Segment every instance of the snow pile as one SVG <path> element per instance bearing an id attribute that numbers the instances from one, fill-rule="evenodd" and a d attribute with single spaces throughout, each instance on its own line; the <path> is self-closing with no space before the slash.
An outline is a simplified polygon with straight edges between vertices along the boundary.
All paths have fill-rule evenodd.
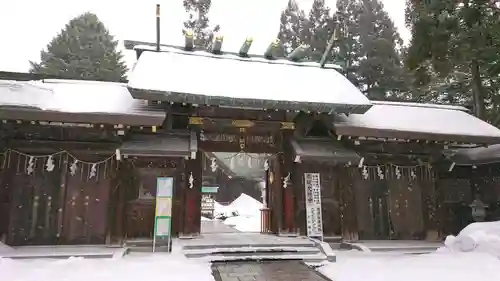
<path id="1" fill-rule="evenodd" d="M 337 263 L 330 263 L 317 269 L 331 280 L 340 281 L 358 281 L 362 280 L 379 281 L 440 281 L 447 280 L 460 281 L 483 280 L 498 280 L 498 269 L 500 266 L 500 260 L 490 255 L 481 253 L 436 253 L 420 255 L 405 255 L 403 254 L 390 256 L 377 253 L 345 252 L 337 252 Z"/>
<path id="2" fill-rule="evenodd" d="M 128 281 L 145 280 L 157 280 L 161 276 L 160 280 L 169 281 L 191 280 L 208 281 L 213 281 L 209 263 L 194 262 L 186 259 L 183 255 L 177 254 L 150 254 L 143 256 L 129 256 L 125 258 L 115 259 L 91 259 L 73 258 L 62 260 L 22 260 L 0 259 L 0 272 L 1 280 L 15 281 L 50 281 L 59 280 L 84 281 L 93 280 L 97 281 L 112 280 Z"/>
<path id="3" fill-rule="evenodd" d="M 495 221 L 493 222 L 487 222 L 473 223 L 464 228 L 456 237 L 451 235 L 446 238 L 445 243 L 445 247 L 438 250 L 440 252 L 476 252 L 487 253 L 500 258 L 500 221 Z"/>
<path id="4" fill-rule="evenodd" d="M 235 210 L 241 215 L 244 216 L 253 216 L 257 214 L 261 215 L 260 214 L 260 210 L 263 206 L 262 203 L 256 200 L 250 196 L 246 194 L 242 193 L 239 197 L 229 204 L 230 209 Z"/>
<path id="5" fill-rule="evenodd" d="M 216 218 L 224 218 L 224 224 L 231 226 L 240 231 L 245 232 L 259 232 L 261 227 L 261 220 L 260 209 L 262 209 L 263 205 L 262 203 L 249 196 L 243 193 L 240 196 L 228 205 L 224 206 L 216 202 L 215 207 Z"/>
<path id="6" fill-rule="evenodd" d="M 215 202 L 214 207 L 215 218 L 220 219 L 225 219 L 230 217 L 237 216 L 238 214 L 237 210 L 232 209 L 230 205 L 225 206 L 217 202 Z"/>

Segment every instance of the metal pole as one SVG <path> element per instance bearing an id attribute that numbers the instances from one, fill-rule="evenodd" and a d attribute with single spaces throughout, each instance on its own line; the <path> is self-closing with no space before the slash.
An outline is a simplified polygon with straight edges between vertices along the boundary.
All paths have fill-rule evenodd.
<path id="1" fill-rule="evenodd" d="M 156 7 L 156 51 L 159 52 L 160 50 L 160 4 L 157 4 Z"/>

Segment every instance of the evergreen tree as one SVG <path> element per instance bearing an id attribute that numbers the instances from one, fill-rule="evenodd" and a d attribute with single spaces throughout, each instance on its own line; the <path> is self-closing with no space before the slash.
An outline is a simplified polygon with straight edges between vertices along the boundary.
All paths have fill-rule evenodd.
<path id="1" fill-rule="evenodd" d="M 306 34 L 304 32 L 307 24 L 306 21 L 306 17 L 304 11 L 300 10 L 295 0 L 289 0 L 288 4 L 285 10 L 281 13 L 280 22 L 280 29 L 278 37 L 283 48 L 283 55 L 285 56 L 289 54 L 296 48 L 305 42 L 305 38 Z"/>
<path id="2" fill-rule="evenodd" d="M 213 37 L 215 33 L 220 31 L 220 27 L 221 26 L 217 25 L 212 29 L 209 24 L 208 14 L 211 6 L 211 0 L 183 0 L 183 5 L 185 9 L 188 14 L 188 19 L 184 22 L 184 26 L 183 33 L 184 34 L 189 30 L 193 32 L 194 40 L 194 45 L 202 48 L 207 49 L 212 42 Z"/>
<path id="3" fill-rule="evenodd" d="M 48 45 L 46 50 L 41 51 L 41 63 L 30 62 L 31 68 L 30 72 L 35 73 L 52 75 L 63 78 L 74 79 L 109 81 L 124 81 L 127 70 L 121 52 L 117 51 L 116 48 L 118 43 L 109 32 L 95 14 L 89 13 L 85 13 L 71 20 L 65 27 Z"/>
<path id="4" fill-rule="evenodd" d="M 364 91 L 370 99 L 399 99 L 407 90 L 405 86 L 404 69 L 399 51 L 402 45 L 402 40 L 388 14 L 384 9 L 383 4 L 378 0 L 361 0 L 362 10 L 359 17 L 359 32 L 363 58 L 360 62 L 358 74 L 362 79 L 362 83 L 365 87 Z"/>
<path id="5" fill-rule="evenodd" d="M 362 90 L 369 98 L 378 100 L 391 99 L 399 100 L 407 98 L 408 90 L 408 79 L 402 63 L 401 50 L 402 41 L 392 21 L 385 10 L 379 0 L 338 0 L 335 18 L 337 18 L 340 26 L 340 35 L 335 54 L 335 59 L 343 62 L 348 79 Z"/>
<path id="6" fill-rule="evenodd" d="M 307 27 L 304 31 L 304 39 L 306 43 L 310 45 L 310 59 L 313 61 L 319 62 L 321 59 L 325 51 L 332 33 L 333 33 L 333 24 L 332 19 L 330 15 L 330 10 L 325 4 L 325 0 L 314 0 L 313 4 L 310 11 L 308 19 L 306 22 L 306 27 Z"/>
<path id="7" fill-rule="evenodd" d="M 335 43 L 333 53 L 333 61 L 344 68 L 344 73 L 349 80 L 357 87 L 361 87 L 361 82 L 358 74 L 358 70 L 362 54 L 359 31 L 359 27 L 358 20 L 361 14 L 362 8 L 357 1 L 349 0 L 337 0 L 336 7 L 336 11 L 334 15 L 334 19 L 336 27 L 337 36 L 337 40 Z"/>
<path id="8" fill-rule="evenodd" d="M 500 14 L 498 1 L 476 0 L 452 0 L 448 1 L 426 0 L 407 0 L 407 23 L 412 31 L 412 38 L 408 54 L 407 65 L 415 74 L 417 86 L 428 88 L 428 93 L 433 94 L 442 100 L 461 101 L 467 104 L 472 104 L 477 117 L 492 121 L 495 125 L 499 120 L 498 82 L 500 70 L 500 28 L 498 21 Z"/>

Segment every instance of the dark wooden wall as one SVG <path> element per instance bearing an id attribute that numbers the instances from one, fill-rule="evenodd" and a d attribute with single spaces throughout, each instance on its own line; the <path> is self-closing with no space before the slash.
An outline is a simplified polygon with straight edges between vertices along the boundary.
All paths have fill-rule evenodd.
<path id="1" fill-rule="evenodd" d="M 76 175 L 70 175 L 68 171 L 69 161 L 69 155 L 62 153 L 53 157 L 55 168 L 51 171 L 46 170 L 46 158 L 34 158 L 34 173 L 28 174 L 29 157 L 12 151 L 8 156 L 5 167 L 1 184 L 4 208 L 8 210 L 2 219 L 4 232 L 7 244 L 12 245 L 78 244 L 85 244 L 104 243 L 106 239 L 107 225 L 107 213 L 111 172 L 104 169 L 105 164 L 101 164 L 95 177 L 88 178 L 90 165 L 80 163 Z M 87 161 L 98 161 L 93 157 L 89 158 L 81 157 Z M 106 164 L 112 165 L 113 161 L 111 158 Z"/>
<path id="2" fill-rule="evenodd" d="M 182 230 L 184 226 L 185 200 L 185 177 L 184 170 L 185 160 L 180 158 L 142 157 L 140 158 L 129 158 L 121 161 L 111 196 L 110 207 L 110 216 L 112 223 L 110 232 L 115 241 L 120 241 L 124 238 L 129 239 L 152 239 L 153 235 L 155 212 L 156 180 L 159 177 L 174 177 L 174 184 L 172 210 L 172 231 L 173 235 L 178 235 Z M 141 186 L 152 195 L 150 198 L 139 198 L 139 190 Z"/>
<path id="3" fill-rule="evenodd" d="M 322 209 L 324 236 L 342 236 L 345 240 L 372 239 L 437 239 L 435 232 L 438 230 L 437 213 L 437 208 L 434 173 L 426 167 L 419 167 L 414 170 L 414 174 L 410 174 L 408 170 L 402 169 L 400 178 L 396 177 L 394 166 L 390 165 L 383 166 L 385 176 L 381 180 L 374 169 L 370 169 L 368 178 L 363 177 L 360 168 L 329 164 L 325 163 L 304 162 L 295 164 L 294 174 L 295 185 L 300 186 L 296 190 L 296 200 L 297 208 L 296 219 L 302 234 L 306 234 L 305 201 L 303 174 L 307 172 L 319 172 L 321 177 Z"/>
<path id="4" fill-rule="evenodd" d="M 440 203 L 438 214 L 440 237 L 444 238 L 448 235 L 456 235 L 462 229 L 474 221 L 472 217 L 472 212 L 469 206 L 476 197 L 485 203 L 488 207 L 486 211 L 486 221 L 494 221 L 500 219 L 500 164 L 492 163 L 492 164 L 473 166 L 456 166 L 449 172 L 450 163 L 443 163 L 439 166 L 437 186 L 438 199 Z"/>
<path id="5" fill-rule="evenodd" d="M 294 184 L 296 197 L 295 198 L 296 205 L 297 207 L 295 212 L 297 224 L 302 235 L 306 235 L 307 231 L 306 224 L 306 211 L 304 177 L 304 173 L 320 173 L 321 194 L 323 227 L 324 236 L 341 236 L 341 208 L 340 195 L 342 183 L 340 179 L 340 174 L 338 169 L 334 165 L 326 163 L 311 162 L 294 163 Z"/>

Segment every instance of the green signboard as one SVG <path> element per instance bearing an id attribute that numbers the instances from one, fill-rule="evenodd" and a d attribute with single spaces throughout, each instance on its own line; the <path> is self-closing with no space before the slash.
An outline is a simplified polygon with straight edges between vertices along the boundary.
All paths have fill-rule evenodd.
<path id="1" fill-rule="evenodd" d="M 220 187 L 217 186 L 202 186 L 202 188 L 201 192 L 204 193 L 216 193 L 218 192 L 218 188 Z"/>
<path id="2" fill-rule="evenodd" d="M 173 178 L 169 177 L 158 177 L 157 180 L 156 207 L 153 246 L 153 253 L 155 250 L 157 238 L 164 239 L 168 239 L 168 250 L 170 253 L 171 231 L 171 219 L 172 205 L 173 183 Z"/>

